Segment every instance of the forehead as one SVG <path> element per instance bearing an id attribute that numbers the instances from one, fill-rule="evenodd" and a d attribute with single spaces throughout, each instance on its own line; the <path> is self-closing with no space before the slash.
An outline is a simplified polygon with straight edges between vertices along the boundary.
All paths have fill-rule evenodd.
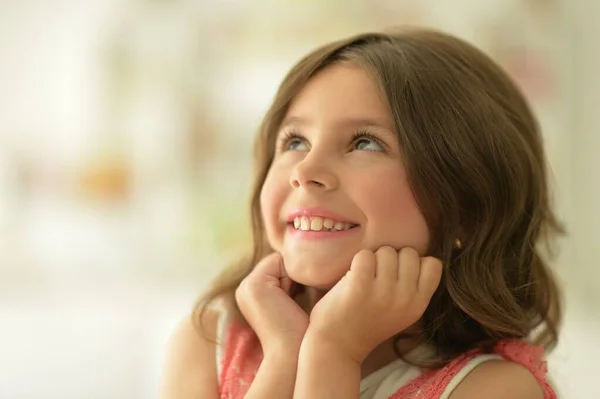
<path id="1" fill-rule="evenodd" d="M 353 124 L 360 122 L 379 125 L 393 130 L 393 121 L 387 104 L 373 77 L 360 67 L 346 64 L 340 65 L 336 64 L 328 67 L 316 74 L 300 91 L 291 103 L 282 125 L 295 124 Z"/>

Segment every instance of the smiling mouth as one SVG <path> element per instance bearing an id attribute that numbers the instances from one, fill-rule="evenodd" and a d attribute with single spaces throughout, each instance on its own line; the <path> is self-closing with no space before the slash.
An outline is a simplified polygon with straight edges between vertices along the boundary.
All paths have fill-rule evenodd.
<path id="1" fill-rule="evenodd" d="M 330 218 L 326 218 L 315 216 L 298 216 L 293 219 L 293 222 L 287 223 L 296 230 L 305 231 L 312 231 L 337 232 L 349 230 L 359 226 L 358 224 L 337 221 Z"/>

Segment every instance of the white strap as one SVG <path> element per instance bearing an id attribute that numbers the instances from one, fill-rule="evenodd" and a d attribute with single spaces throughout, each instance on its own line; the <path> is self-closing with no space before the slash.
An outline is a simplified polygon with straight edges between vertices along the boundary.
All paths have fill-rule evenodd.
<path id="1" fill-rule="evenodd" d="M 450 395 L 455 389 L 463 380 L 474 368 L 483 363 L 490 360 L 503 360 L 502 356 L 494 354 L 484 354 L 476 357 L 470 360 L 452 379 L 440 397 L 440 399 L 448 399 Z"/>

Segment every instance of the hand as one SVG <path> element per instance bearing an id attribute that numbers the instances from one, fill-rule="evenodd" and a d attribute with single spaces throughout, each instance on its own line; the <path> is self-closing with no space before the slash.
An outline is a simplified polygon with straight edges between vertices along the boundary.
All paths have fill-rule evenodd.
<path id="1" fill-rule="evenodd" d="M 286 274 L 282 257 L 279 253 L 272 253 L 261 260 L 254 269 L 242 282 L 236 290 L 235 297 L 241 312 L 256 333 L 261 343 L 265 356 L 293 346 L 299 348 L 308 325 L 308 315 L 290 296 L 290 291 L 294 283 Z"/>
<path id="2" fill-rule="evenodd" d="M 353 361 L 361 364 L 370 352 L 381 343 L 404 330 L 421 318 L 441 280 L 442 264 L 440 260 L 432 257 L 421 258 L 413 248 L 404 248 L 397 252 L 393 247 L 384 246 L 374 253 L 368 250 L 359 251 L 354 257 L 349 271 L 314 307 L 311 313 L 308 335 L 334 349 L 334 353 L 349 357 Z"/>

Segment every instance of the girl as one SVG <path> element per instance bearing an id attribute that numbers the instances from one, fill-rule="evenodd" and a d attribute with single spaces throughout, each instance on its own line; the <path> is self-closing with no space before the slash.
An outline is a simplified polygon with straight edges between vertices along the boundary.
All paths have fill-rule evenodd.
<path id="1" fill-rule="evenodd" d="M 550 207 L 542 139 L 538 126 L 523 96 L 502 70 L 479 50 L 454 37 L 426 30 L 405 30 L 398 32 L 364 34 L 326 45 L 305 57 L 287 74 L 265 118 L 257 142 L 257 175 L 251 202 L 254 245 L 253 256 L 224 273 L 200 302 L 193 317 L 178 329 L 171 346 L 162 397 L 182 399 L 251 398 L 363 398 L 556 398 L 545 376 L 544 348 L 552 348 L 557 342 L 561 308 L 556 282 L 540 254 L 538 244 L 563 230 Z"/>

